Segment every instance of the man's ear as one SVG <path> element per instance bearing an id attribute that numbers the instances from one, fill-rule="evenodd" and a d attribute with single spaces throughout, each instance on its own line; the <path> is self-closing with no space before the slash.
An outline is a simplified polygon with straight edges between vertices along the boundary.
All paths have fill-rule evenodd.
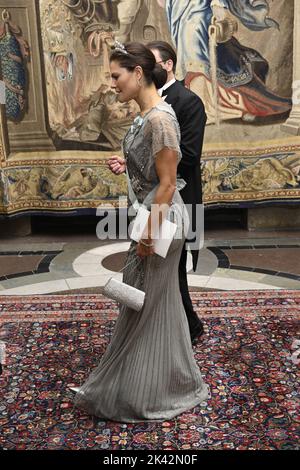
<path id="1" fill-rule="evenodd" d="M 166 63 L 168 67 L 168 71 L 172 71 L 174 66 L 174 64 L 172 60 L 173 59 L 168 59 L 166 62 Z"/>

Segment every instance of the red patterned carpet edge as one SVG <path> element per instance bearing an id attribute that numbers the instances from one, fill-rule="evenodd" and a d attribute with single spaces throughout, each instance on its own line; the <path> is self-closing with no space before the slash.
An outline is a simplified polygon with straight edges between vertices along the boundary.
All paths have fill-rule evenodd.
<path id="1" fill-rule="evenodd" d="M 113 318 L 117 317 L 116 303 L 100 294 L 81 294 L 61 295 L 52 295 L 14 296 L 0 296 L 0 323 L 11 320 L 15 321 L 50 320 L 93 319 L 98 319 L 100 310 L 103 318 Z M 191 297 L 196 310 L 199 316 L 232 316 L 236 316 L 236 309 L 243 308 L 243 316 L 252 316 L 264 314 L 269 315 L 285 315 L 287 310 L 297 315 L 300 311 L 300 290 L 256 290 L 254 291 L 225 291 L 191 292 Z"/>
<path id="2" fill-rule="evenodd" d="M 193 292 L 192 301 L 205 326 L 205 334 L 194 348 L 195 357 L 205 381 L 209 385 L 211 394 L 208 401 L 172 420 L 159 423 L 124 424 L 98 420 L 75 408 L 69 386 L 81 384 L 98 362 L 109 342 L 118 313 L 117 304 L 98 294 L 23 296 L 0 296 L 0 339 L 7 344 L 7 362 L 0 380 L 0 445 L 5 449 L 66 449 L 126 449 L 130 450 L 191 449 L 263 449 L 299 449 L 300 430 L 299 395 L 299 364 L 292 358 L 294 341 L 299 339 L 300 291 L 290 290 L 271 291 Z"/>

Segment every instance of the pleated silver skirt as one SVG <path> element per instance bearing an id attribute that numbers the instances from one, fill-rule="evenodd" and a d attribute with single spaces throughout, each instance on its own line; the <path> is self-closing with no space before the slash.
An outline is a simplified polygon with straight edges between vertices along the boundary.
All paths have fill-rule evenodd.
<path id="1" fill-rule="evenodd" d="M 132 242 L 128 254 L 126 265 L 133 261 L 124 272 L 123 281 L 145 291 L 145 301 L 142 311 L 138 313 L 124 306 L 120 306 L 120 312 L 111 341 L 99 364 L 92 372 L 75 397 L 75 405 L 100 418 L 128 423 L 135 422 L 165 420 L 170 419 L 196 406 L 208 397 L 208 389 L 202 378 L 200 371 L 194 359 L 188 324 L 179 289 L 178 266 L 184 242 L 183 232 L 188 220 L 179 205 L 172 208 L 169 219 L 177 222 L 178 231 L 170 247 L 167 257 L 164 259 L 156 255 L 147 258 L 142 261 L 136 256 L 136 243 Z"/>

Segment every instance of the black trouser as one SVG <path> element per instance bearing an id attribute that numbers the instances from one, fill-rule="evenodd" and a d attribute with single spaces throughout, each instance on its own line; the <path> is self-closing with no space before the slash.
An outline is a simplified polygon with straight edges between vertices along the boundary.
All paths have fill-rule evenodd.
<path id="1" fill-rule="evenodd" d="M 195 311 L 194 311 L 188 288 L 186 263 L 187 261 L 187 251 L 184 244 L 180 260 L 179 267 L 179 285 L 183 303 L 185 311 L 187 316 L 190 332 L 199 325 L 200 321 Z"/>

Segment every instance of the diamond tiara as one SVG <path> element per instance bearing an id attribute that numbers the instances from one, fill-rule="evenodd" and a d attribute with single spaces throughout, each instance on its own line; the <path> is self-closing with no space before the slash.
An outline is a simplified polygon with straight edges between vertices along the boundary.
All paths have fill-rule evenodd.
<path id="1" fill-rule="evenodd" d="M 124 45 L 125 44 L 123 44 L 116 40 L 113 47 L 115 48 L 113 49 L 119 52 L 121 52 L 125 54 L 129 54 L 128 53 Z"/>

